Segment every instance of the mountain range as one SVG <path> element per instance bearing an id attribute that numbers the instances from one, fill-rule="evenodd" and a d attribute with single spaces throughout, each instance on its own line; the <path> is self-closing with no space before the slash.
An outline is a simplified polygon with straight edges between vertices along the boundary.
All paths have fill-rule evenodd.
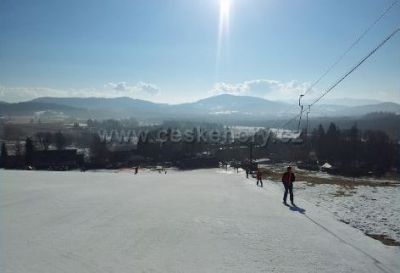
<path id="1" fill-rule="evenodd" d="M 70 98 L 42 97 L 30 101 L 15 103 L 0 102 L 0 116 L 11 116 L 32 115 L 38 112 L 49 111 L 60 113 L 65 115 L 83 119 L 92 118 L 100 119 L 113 118 L 117 119 L 134 117 L 139 120 L 191 119 L 202 119 L 216 121 L 230 121 L 239 119 L 243 121 L 248 120 L 255 120 L 283 118 L 288 118 L 299 113 L 300 107 L 294 103 L 266 100 L 261 98 L 246 96 L 237 96 L 224 94 L 196 101 L 195 102 L 172 105 L 170 104 L 158 103 L 126 97 L 110 98 L 99 98 L 95 97 L 83 98 Z M 342 116 L 361 116 L 373 112 L 389 112 L 400 114 L 400 104 L 389 102 L 371 102 L 370 104 L 353 106 L 336 104 L 317 104 L 311 108 L 311 113 L 314 117 L 329 116 L 335 117 Z"/>

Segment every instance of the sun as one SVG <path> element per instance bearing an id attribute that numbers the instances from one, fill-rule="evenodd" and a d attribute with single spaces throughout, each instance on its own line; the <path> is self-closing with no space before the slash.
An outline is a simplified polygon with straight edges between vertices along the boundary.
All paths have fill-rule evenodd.
<path id="1" fill-rule="evenodd" d="M 221 17 L 229 17 L 231 2 L 230 0 L 220 0 L 220 13 Z"/>

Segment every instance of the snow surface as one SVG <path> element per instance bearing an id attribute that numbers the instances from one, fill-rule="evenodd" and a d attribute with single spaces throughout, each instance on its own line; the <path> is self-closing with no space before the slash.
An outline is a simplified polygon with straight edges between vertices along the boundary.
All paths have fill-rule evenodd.
<path id="1" fill-rule="evenodd" d="M 281 204 L 282 190 L 277 184 L 265 181 L 265 188 L 256 187 L 254 179 L 246 179 L 242 173 L 237 174 L 231 170 L 213 169 L 181 172 L 169 171 L 167 175 L 148 171 L 134 175 L 131 171 L 113 172 L 76 172 L 0 171 L 0 246 L 0 272 L 176 272 L 277 272 L 281 273 L 340 272 L 397 272 L 400 267 L 400 248 L 386 246 L 375 240 L 366 236 L 360 231 L 336 220 L 332 214 L 299 198 L 295 199 L 301 209 L 291 209 Z"/>
<path id="2" fill-rule="evenodd" d="M 384 235 L 400 243 L 400 186 L 399 181 L 381 178 L 372 178 L 365 177 L 359 178 L 355 178 L 333 175 L 323 172 L 310 171 L 296 168 L 296 173 L 302 173 L 304 181 L 297 181 L 294 186 L 295 195 L 311 203 L 316 206 L 321 207 L 333 213 L 336 218 L 368 234 L 379 235 Z M 286 164 L 276 165 L 269 165 L 261 165 L 266 169 L 270 169 L 276 172 L 285 169 Z M 310 183 L 304 176 L 312 178 L 320 178 L 325 182 L 321 184 L 315 183 Z M 279 188 L 281 182 L 277 182 Z"/>
<path id="3" fill-rule="evenodd" d="M 352 187 L 345 187 L 338 185 L 322 184 L 318 184 L 311 186 L 304 182 L 299 182 L 295 184 L 296 195 L 316 205 L 325 208 L 334 213 L 337 218 L 342 221 L 369 234 L 385 235 L 393 239 L 400 243 L 400 186 L 387 187 L 377 186 L 376 187 L 359 185 Z"/>

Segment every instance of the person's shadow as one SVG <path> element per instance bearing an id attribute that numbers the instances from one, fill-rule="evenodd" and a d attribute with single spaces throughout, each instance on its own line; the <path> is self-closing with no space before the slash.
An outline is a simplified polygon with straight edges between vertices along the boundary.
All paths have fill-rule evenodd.
<path id="1" fill-rule="evenodd" d="M 305 214 L 306 210 L 300 207 L 291 205 L 286 205 L 290 210 L 294 212 L 298 212 L 302 214 Z"/>
<path id="2" fill-rule="evenodd" d="M 296 212 L 298 212 L 302 214 L 306 214 L 305 213 L 306 210 L 302 208 L 295 206 L 290 206 L 290 210 Z"/>

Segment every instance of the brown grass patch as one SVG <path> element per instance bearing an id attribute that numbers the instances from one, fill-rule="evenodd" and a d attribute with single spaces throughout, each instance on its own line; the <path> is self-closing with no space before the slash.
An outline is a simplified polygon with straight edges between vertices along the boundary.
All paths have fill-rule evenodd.
<path id="1" fill-rule="evenodd" d="M 307 183 L 307 186 L 311 186 L 320 185 L 324 184 L 337 185 L 349 190 L 353 189 L 358 186 L 384 187 L 395 187 L 400 185 L 400 181 L 392 180 L 394 181 L 385 181 L 381 182 L 377 181 L 371 181 L 367 179 L 357 178 L 359 179 L 354 179 L 346 177 L 334 176 L 326 177 L 319 177 L 315 176 L 315 172 L 308 171 L 302 170 L 298 170 L 300 171 L 295 171 L 296 181 L 303 181 Z M 272 181 L 281 182 L 283 171 L 278 171 L 278 168 L 271 166 L 272 167 L 267 167 L 259 168 L 262 170 L 264 178 L 272 180 Z M 341 196 L 339 192 L 337 196 Z"/>
<path id="2" fill-rule="evenodd" d="M 400 242 L 397 241 L 386 236 L 387 235 L 379 234 L 370 234 L 366 233 L 366 235 L 372 238 L 380 241 L 384 244 L 390 246 L 400 246 Z"/>

